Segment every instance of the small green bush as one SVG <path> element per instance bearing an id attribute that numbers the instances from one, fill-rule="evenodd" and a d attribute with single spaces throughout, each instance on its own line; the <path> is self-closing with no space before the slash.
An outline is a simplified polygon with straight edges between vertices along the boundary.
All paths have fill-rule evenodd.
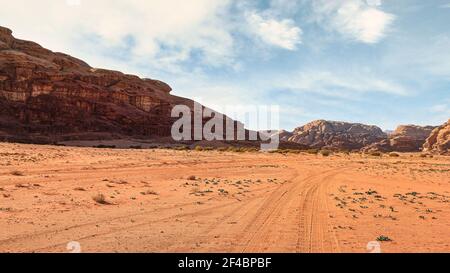
<path id="1" fill-rule="evenodd" d="M 382 242 L 388 242 L 393 240 L 389 238 L 389 237 L 381 235 L 382 236 L 380 236 L 375 240 Z"/>

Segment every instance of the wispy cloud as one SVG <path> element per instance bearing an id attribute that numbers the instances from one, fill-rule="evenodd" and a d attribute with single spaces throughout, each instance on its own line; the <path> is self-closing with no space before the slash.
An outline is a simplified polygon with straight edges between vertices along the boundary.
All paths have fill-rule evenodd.
<path id="1" fill-rule="evenodd" d="M 156 66 L 168 67 L 175 64 L 186 61 L 195 53 L 201 63 L 205 65 L 233 65 L 234 49 L 234 41 L 229 28 L 229 17 L 224 15 L 231 2 L 230 0 L 219 1 L 201 0 L 184 1 L 180 0 L 167 0 L 163 1 L 153 0 L 142 1 L 138 0 L 124 1 L 97 0 L 89 1 L 58 1 L 50 0 L 34 1 L 19 0 L 3 2 L 0 12 L 0 24 L 14 27 L 15 34 L 38 41 L 54 50 L 65 51 L 69 48 L 74 52 L 78 51 L 76 47 L 77 42 L 88 43 L 87 37 L 97 37 L 91 46 L 104 52 L 112 48 L 123 47 L 131 38 L 132 44 L 127 53 L 129 60 Z M 40 22 L 37 24 L 30 24 L 30 22 Z"/>
<path id="2" fill-rule="evenodd" d="M 246 16 L 247 21 L 250 27 L 250 31 L 267 44 L 289 50 L 295 50 L 301 42 L 301 36 L 302 32 L 301 28 L 295 25 L 294 21 L 287 19 L 277 20 L 277 19 L 262 15 L 255 12 L 249 12 Z"/>
<path id="3" fill-rule="evenodd" d="M 382 3 L 380 0 L 338 0 L 334 1 L 318 0 L 312 2 L 314 12 L 315 20 L 321 24 L 325 24 L 330 30 L 335 31 L 345 36 L 360 42 L 371 44 L 379 42 L 386 34 L 395 18 L 393 14 L 382 11 L 380 7 Z"/>
<path id="4" fill-rule="evenodd" d="M 297 72 L 280 81 L 279 83 L 281 87 L 296 91 L 303 92 L 318 93 L 326 96 L 353 99 L 357 96 L 367 93 L 382 93 L 402 96 L 406 96 L 409 94 L 402 85 L 367 73 L 335 73 L 327 71 L 307 70 L 308 71 Z"/>

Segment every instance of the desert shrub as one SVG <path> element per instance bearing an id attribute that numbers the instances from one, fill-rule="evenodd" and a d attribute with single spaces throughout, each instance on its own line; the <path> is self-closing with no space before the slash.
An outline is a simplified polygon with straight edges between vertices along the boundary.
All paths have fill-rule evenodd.
<path id="1" fill-rule="evenodd" d="M 142 149 L 142 146 L 138 145 L 132 145 L 128 148 L 131 149 Z"/>
<path id="2" fill-rule="evenodd" d="M 319 150 L 317 149 L 309 149 L 305 151 L 307 152 L 305 153 L 312 154 L 318 154 Z"/>
<path id="3" fill-rule="evenodd" d="M 11 172 L 11 175 L 18 176 L 24 176 L 23 172 L 16 170 L 15 170 Z"/>
<path id="4" fill-rule="evenodd" d="M 211 151 L 215 149 L 212 147 L 204 147 L 197 145 L 199 146 L 196 146 L 194 150 L 197 151 Z"/>
<path id="5" fill-rule="evenodd" d="M 291 149 L 290 148 L 289 153 L 298 154 L 302 153 L 301 152 L 301 150 Z"/>
<path id="6" fill-rule="evenodd" d="M 172 148 L 175 150 L 184 151 L 189 150 L 189 147 L 184 145 L 183 146 L 179 146 Z"/>
<path id="7" fill-rule="evenodd" d="M 331 155 L 333 153 L 331 151 L 327 150 L 321 150 L 320 153 L 322 156 L 327 157 Z"/>
<path id="8" fill-rule="evenodd" d="M 194 150 L 197 151 L 203 151 L 203 147 L 201 146 L 195 146 Z"/>
<path id="9" fill-rule="evenodd" d="M 149 190 L 145 192 L 141 192 L 142 195 L 160 195 L 156 192 L 151 190 Z"/>
<path id="10" fill-rule="evenodd" d="M 236 147 L 230 147 L 229 146 L 228 151 L 233 152 L 241 153 L 245 152 L 245 149 L 244 148 Z"/>
<path id="11" fill-rule="evenodd" d="M 98 145 L 94 146 L 94 148 L 109 149 L 114 149 L 117 147 L 114 145 L 105 145 L 101 144 L 103 145 Z"/>
<path id="12" fill-rule="evenodd" d="M 380 236 L 375 240 L 382 242 L 386 242 L 391 241 L 393 240 L 389 238 L 389 237 L 381 235 L 382 236 Z"/>
<path id="13" fill-rule="evenodd" d="M 105 205 L 110 204 L 106 199 L 105 195 L 102 194 L 98 194 L 92 197 L 95 202 L 99 204 Z"/>
<path id="14" fill-rule="evenodd" d="M 397 153 L 393 152 L 388 155 L 391 157 L 399 157 L 401 156 Z"/>

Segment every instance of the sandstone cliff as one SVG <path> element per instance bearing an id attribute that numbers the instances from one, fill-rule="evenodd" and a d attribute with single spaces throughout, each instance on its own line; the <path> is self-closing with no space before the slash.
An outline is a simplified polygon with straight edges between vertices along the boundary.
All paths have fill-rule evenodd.
<path id="1" fill-rule="evenodd" d="M 337 149 L 356 150 L 379 141 L 387 137 L 387 136 L 379 127 L 355 123 L 340 122 L 334 121 L 317 120 L 307 124 L 294 130 L 293 134 L 289 139 L 289 141 L 309 146 L 313 148 L 322 148 Z"/>
<path id="2" fill-rule="evenodd" d="M 425 142 L 424 147 L 423 145 L 423 150 L 429 152 L 434 152 L 444 154 L 448 154 L 450 151 L 450 120 L 442 126 L 435 128 Z"/>
<path id="3" fill-rule="evenodd" d="M 120 72 L 94 68 L 82 61 L 62 53 L 52 52 L 35 43 L 14 38 L 10 29 L 0 27 L 0 140 L 12 140 L 51 141 L 88 138 L 102 138 L 123 136 L 150 137 L 161 137 L 170 136 L 170 130 L 173 120 L 170 116 L 172 106 L 179 104 L 192 106 L 193 101 L 170 95 L 171 87 L 161 81 L 150 79 L 142 79 L 136 76 L 124 74 Z"/>
<path id="4" fill-rule="evenodd" d="M 424 144 L 426 139 L 428 138 L 435 127 L 431 126 L 423 126 L 425 127 L 414 125 L 401 125 L 391 134 L 385 139 L 379 142 L 370 145 L 362 149 L 367 152 L 377 151 L 386 152 L 391 152 L 395 151 L 400 152 L 417 152 L 421 150 Z"/>

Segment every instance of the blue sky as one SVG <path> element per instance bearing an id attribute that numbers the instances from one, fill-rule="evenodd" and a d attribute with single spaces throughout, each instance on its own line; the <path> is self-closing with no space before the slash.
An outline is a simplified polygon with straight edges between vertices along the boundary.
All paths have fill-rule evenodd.
<path id="1" fill-rule="evenodd" d="M 129 0 L 79 0 L 1 1 L 0 25 L 12 28 L 16 37 L 36 41 L 45 47 L 81 58 L 93 66 L 113 69 L 141 76 L 163 80 L 173 86 L 174 94 L 195 99 L 209 106 L 219 105 L 278 104 L 281 110 L 281 127 L 289 130 L 315 119 L 340 120 L 378 125 L 384 129 L 393 129 L 400 124 L 440 125 L 450 118 L 450 0 L 434 1 L 404 0 L 288 0 L 251 1 L 247 0 L 164 0 Z"/>

